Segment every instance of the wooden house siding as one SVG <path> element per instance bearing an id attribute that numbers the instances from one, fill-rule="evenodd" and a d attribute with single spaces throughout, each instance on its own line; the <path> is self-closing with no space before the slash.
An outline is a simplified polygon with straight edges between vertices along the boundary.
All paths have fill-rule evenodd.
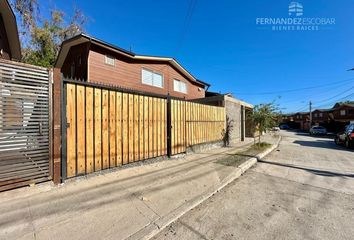
<path id="1" fill-rule="evenodd" d="M 71 47 L 65 60 L 61 69 L 61 71 L 64 76 L 64 77 L 71 78 L 83 79 L 87 79 L 88 75 L 87 76 L 88 68 L 87 62 L 88 58 L 89 44 L 87 43 L 83 43 L 78 45 Z M 74 65 L 74 73 L 72 77 L 71 73 L 71 67 L 73 63 Z"/>
<path id="2" fill-rule="evenodd" d="M 2 50 L 2 53 L 0 54 L 0 58 L 8 60 L 11 60 L 12 56 L 11 57 L 11 52 L 9 44 L 5 27 L 3 19 L 1 15 L 0 16 L 0 50 Z"/>
<path id="3" fill-rule="evenodd" d="M 167 62 L 132 60 L 119 54 L 115 54 L 105 49 L 93 45 L 90 49 L 88 59 L 88 81 L 92 82 L 108 84 L 130 89 L 141 91 L 167 95 L 169 92 L 171 96 L 189 99 L 200 98 L 205 97 L 205 91 L 203 87 L 200 83 L 189 81 L 185 76 Z M 157 72 L 163 75 L 163 87 L 161 88 L 148 85 L 142 83 L 142 69 L 144 68 Z M 174 79 L 177 79 L 186 83 L 187 87 L 187 95 L 173 90 L 173 83 Z M 115 57 L 115 65 L 113 66 L 105 63 L 105 57 L 106 55 Z"/>

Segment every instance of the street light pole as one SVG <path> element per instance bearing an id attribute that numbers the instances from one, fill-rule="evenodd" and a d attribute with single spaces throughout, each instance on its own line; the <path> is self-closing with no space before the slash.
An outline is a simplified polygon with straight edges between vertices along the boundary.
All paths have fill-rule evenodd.
<path id="1" fill-rule="evenodd" d="M 309 104 L 309 108 L 310 122 L 310 128 L 312 125 L 312 103 L 310 100 Z"/>

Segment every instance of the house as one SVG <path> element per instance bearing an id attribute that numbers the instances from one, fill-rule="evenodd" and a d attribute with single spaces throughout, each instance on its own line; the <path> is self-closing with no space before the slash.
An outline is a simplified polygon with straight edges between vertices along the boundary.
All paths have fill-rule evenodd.
<path id="1" fill-rule="evenodd" d="M 338 122 L 343 122 L 348 124 L 352 121 L 354 121 L 354 101 L 351 101 L 347 102 L 339 102 L 334 105 L 332 109 L 332 115 L 334 120 Z"/>
<path id="2" fill-rule="evenodd" d="M 64 78 L 80 79 L 87 82 L 107 84 L 141 92 L 145 92 L 165 95 L 169 94 L 175 97 L 190 99 L 201 98 L 205 97 L 205 92 L 209 84 L 197 79 L 173 58 L 141 55 L 136 54 L 85 34 L 81 34 L 63 42 L 56 62 L 55 67 L 59 69 Z"/>
<path id="3" fill-rule="evenodd" d="M 294 114 L 291 114 L 283 115 L 283 123 L 285 123 L 289 125 L 289 126 L 293 128 L 297 128 L 303 130 L 309 130 L 310 126 L 310 117 L 309 112 L 298 112 Z"/>
<path id="4" fill-rule="evenodd" d="M 328 123 L 332 118 L 332 109 L 315 109 L 312 113 L 312 120 L 315 125 L 322 125 Z"/>
<path id="5" fill-rule="evenodd" d="M 0 3 L 0 59 L 13 60 L 17 61 L 21 60 L 21 50 L 18 32 L 17 27 L 16 18 L 14 14 L 8 1 L 6 0 L 2 0 Z"/>

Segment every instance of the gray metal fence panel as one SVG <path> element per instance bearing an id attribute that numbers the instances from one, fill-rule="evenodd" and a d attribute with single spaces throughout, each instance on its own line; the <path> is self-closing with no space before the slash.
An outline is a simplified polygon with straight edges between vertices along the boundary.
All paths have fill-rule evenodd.
<path id="1" fill-rule="evenodd" d="M 47 69 L 27 66 L 20 64 L 0 61 L 0 191 L 49 180 L 50 166 L 49 162 L 50 156 L 50 90 L 49 73 Z"/>

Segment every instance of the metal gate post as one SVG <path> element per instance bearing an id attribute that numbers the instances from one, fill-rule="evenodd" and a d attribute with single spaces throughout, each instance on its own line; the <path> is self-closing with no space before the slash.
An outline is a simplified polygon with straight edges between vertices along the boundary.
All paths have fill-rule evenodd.
<path id="1" fill-rule="evenodd" d="M 167 153 L 168 157 L 171 157 L 172 155 L 172 150 L 171 137 L 172 133 L 171 131 L 172 127 L 171 116 L 171 98 L 169 93 L 168 92 L 167 99 Z"/>
<path id="2" fill-rule="evenodd" d="M 62 103 L 61 108 L 61 157 L 61 182 L 62 182 L 66 179 L 67 175 L 67 127 L 66 110 L 67 106 L 66 105 L 66 85 L 63 78 L 61 78 L 61 84 L 62 92 L 61 90 L 62 95 L 61 102 Z"/>

